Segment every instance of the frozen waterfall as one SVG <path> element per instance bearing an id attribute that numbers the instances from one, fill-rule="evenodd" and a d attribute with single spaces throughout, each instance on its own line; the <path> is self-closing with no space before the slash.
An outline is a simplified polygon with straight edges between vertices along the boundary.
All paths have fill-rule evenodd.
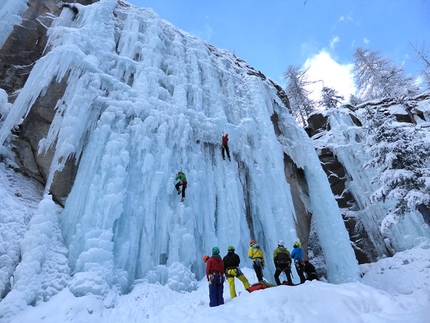
<path id="1" fill-rule="evenodd" d="M 69 286 L 76 296 L 87 293 L 104 294 L 114 283 L 126 292 L 135 279 L 143 278 L 167 284 L 176 290 L 191 290 L 204 273 L 201 257 L 217 245 L 225 255 L 228 245 L 234 245 L 244 265 L 250 265 L 246 256 L 249 240 L 258 239 L 266 255 L 265 277 L 272 278 L 274 270 L 271 258 L 278 239 L 284 239 L 289 249 L 297 238 L 294 221 L 300 214 L 295 214 L 290 188 L 284 176 L 284 154 L 289 155 L 296 165 L 304 170 L 309 190 L 309 205 L 325 257 L 329 282 L 346 282 L 358 279 L 359 269 L 340 213 L 311 141 L 303 129 L 297 126 L 273 84 L 231 53 L 215 48 L 160 19 L 152 10 L 121 6 L 117 0 L 102 0 L 90 6 L 77 6 L 79 12 L 74 18 L 72 10 L 66 8 L 50 29 L 50 39 L 46 55 L 38 61 L 13 106 L 0 132 L 0 141 L 4 143 L 10 131 L 28 112 L 37 97 L 47 91 L 52 80 L 68 82 L 64 94 L 55 107 L 56 113 L 47 137 L 40 142 L 40 152 L 55 146 L 55 154 L 48 180 L 47 193 L 56 171 L 61 171 L 68 156 L 76 156 L 80 163 L 74 185 L 59 219 L 73 277 Z M 174 187 L 176 174 L 181 169 L 189 180 L 185 202 L 181 203 Z M 229 134 L 232 161 L 223 161 L 221 155 L 221 136 L 224 132 Z M 281 134 L 276 136 L 271 118 L 276 113 Z"/>

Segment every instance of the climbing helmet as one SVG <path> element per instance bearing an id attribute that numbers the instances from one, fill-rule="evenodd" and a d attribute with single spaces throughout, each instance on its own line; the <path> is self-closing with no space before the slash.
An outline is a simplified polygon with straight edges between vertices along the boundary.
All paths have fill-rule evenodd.
<path id="1" fill-rule="evenodd" d="M 212 252 L 213 255 L 219 255 L 220 251 L 218 247 L 213 247 Z"/>

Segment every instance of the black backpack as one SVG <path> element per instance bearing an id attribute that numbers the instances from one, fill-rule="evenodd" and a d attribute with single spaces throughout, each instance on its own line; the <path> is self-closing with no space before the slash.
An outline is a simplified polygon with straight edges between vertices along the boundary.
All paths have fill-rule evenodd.
<path id="1" fill-rule="evenodd" d="M 282 252 L 277 254 L 277 264 L 282 266 L 286 266 L 291 265 L 291 259 L 288 253 Z"/>

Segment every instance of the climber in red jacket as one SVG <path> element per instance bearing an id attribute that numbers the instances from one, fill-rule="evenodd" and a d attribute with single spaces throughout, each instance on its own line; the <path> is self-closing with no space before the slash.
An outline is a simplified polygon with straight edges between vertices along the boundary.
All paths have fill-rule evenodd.
<path id="1" fill-rule="evenodd" d="M 224 304 L 223 293 L 223 284 L 225 280 L 224 273 L 224 262 L 219 254 L 220 252 L 219 247 L 213 247 L 212 252 L 212 257 L 209 258 L 206 263 L 206 274 L 209 284 L 209 295 L 210 301 L 209 306 L 211 307 L 218 306 Z"/>
<path id="2" fill-rule="evenodd" d="M 222 156 L 224 161 L 225 159 L 225 151 L 230 162 L 231 160 L 229 152 L 228 142 L 229 138 L 228 139 L 228 134 L 226 134 L 222 136 Z"/>

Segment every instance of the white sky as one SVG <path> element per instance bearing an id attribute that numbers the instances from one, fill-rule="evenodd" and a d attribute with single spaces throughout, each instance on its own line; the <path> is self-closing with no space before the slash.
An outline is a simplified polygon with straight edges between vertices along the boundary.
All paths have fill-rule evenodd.
<path id="1" fill-rule="evenodd" d="M 323 86 L 334 88 L 338 93 L 338 94 L 343 96 L 345 100 L 349 99 L 350 95 L 355 93 L 356 89 L 353 79 L 352 72 L 353 64 L 342 65 L 333 60 L 329 53 L 323 49 L 321 52 L 314 56 L 307 59 L 303 67 L 309 71 L 307 73 L 309 80 L 317 82 L 308 88 L 311 91 L 310 98 L 316 101 L 320 100 L 320 92 Z"/>

